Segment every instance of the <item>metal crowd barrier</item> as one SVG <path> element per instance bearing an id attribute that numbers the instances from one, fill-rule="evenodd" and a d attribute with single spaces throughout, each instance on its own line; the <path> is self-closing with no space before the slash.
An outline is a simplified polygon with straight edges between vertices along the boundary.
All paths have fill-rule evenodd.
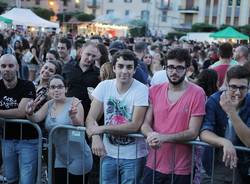
<path id="1" fill-rule="evenodd" d="M 194 182 L 194 178 L 195 154 L 195 147 L 197 146 L 201 147 L 202 146 L 207 146 L 212 148 L 213 150 L 212 168 L 211 179 L 210 183 L 213 184 L 214 182 L 214 174 L 215 156 L 215 151 L 217 148 L 210 145 L 201 141 L 190 141 L 188 142 L 180 143 L 176 143 L 176 145 L 181 144 L 187 144 L 191 146 L 192 151 L 191 160 L 192 160 L 191 167 L 191 172 L 190 183 L 193 184 Z M 116 180 L 117 182 L 115 183 L 119 184 L 119 172 L 118 165 L 119 163 L 120 145 L 117 145 L 117 151 L 118 155 L 117 162 L 117 166 L 116 170 L 117 170 Z M 243 147 L 239 146 L 235 146 L 235 149 L 239 151 L 244 151 L 249 153 L 250 156 L 250 148 Z M 155 182 L 156 160 L 156 150 L 154 156 L 154 160 L 153 179 L 152 184 L 156 183 Z M 145 137 L 141 134 L 129 134 L 126 136 L 130 137 L 139 138 L 143 138 Z M 100 161 L 100 174 L 99 183 L 102 184 L 102 158 Z M 237 184 L 235 180 L 235 168 L 233 171 L 233 179 L 232 184 Z M 136 158 L 137 160 L 138 147 L 137 143 L 135 146 L 135 150 Z M 172 171 L 172 179 L 171 184 L 175 184 L 173 182 L 173 177 L 174 173 Z M 135 168 L 135 174 L 137 170 L 137 164 Z M 141 183 L 136 181 L 136 177 L 135 180 L 135 184 L 139 183 Z M 199 171 L 201 175 L 203 171 Z M 176 165 L 173 165 L 173 169 L 175 166 Z M 173 144 L 172 141 L 171 144 Z"/>
<path id="2" fill-rule="evenodd" d="M 54 146 L 53 148 L 54 140 L 54 136 L 56 132 L 60 130 L 64 130 L 71 134 L 78 143 L 77 139 L 78 140 L 81 139 L 85 139 L 85 127 L 68 125 L 59 125 L 52 128 L 49 133 L 48 144 L 48 184 L 52 184 L 53 182 L 53 161 L 54 157 L 53 159 Z M 67 135 L 67 145 L 64 146 L 68 149 L 67 154 L 67 183 L 69 183 L 69 172 L 68 172 L 69 156 L 70 152 L 69 147 L 69 140 Z M 83 183 L 85 183 L 84 178 L 85 180 L 84 171 L 85 171 L 84 164 L 83 165 Z M 85 160 L 84 155 L 82 155 L 82 159 Z"/>
<path id="3" fill-rule="evenodd" d="M 138 154 L 138 146 L 137 141 L 138 143 L 138 138 L 144 139 L 143 138 L 145 137 L 141 134 L 129 134 L 125 136 L 129 137 L 136 138 L 135 140 L 136 140 L 135 144 L 135 148 L 134 152 L 135 150 L 136 160 L 138 157 L 137 158 Z M 120 147 L 119 143 L 117 147 L 118 158 L 116 160 L 117 162 L 116 167 L 117 165 L 116 172 L 117 172 L 116 177 L 116 183 L 119 184 L 119 179 L 120 181 L 119 174 L 119 167 L 118 169 L 119 163 Z M 99 183 L 102 184 L 102 168 L 101 170 L 102 164 L 102 159 L 101 157 L 100 164 L 100 174 Z M 136 172 L 138 168 L 137 169 L 137 164 L 135 164 L 134 173 L 136 173 Z M 135 178 L 135 184 L 137 184 L 140 182 L 137 182 L 136 176 Z"/>
<path id="4" fill-rule="evenodd" d="M 40 127 L 36 124 L 28 120 L 24 119 L 8 119 L 0 118 L 0 125 L 3 131 L 1 137 L 1 141 L 4 140 L 5 140 L 5 128 L 6 122 L 7 124 L 16 123 L 20 124 L 20 140 L 22 140 L 22 133 L 23 125 L 26 124 L 33 126 L 36 130 L 38 135 L 38 161 L 37 174 L 37 178 L 36 183 L 39 184 L 41 183 L 41 176 L 42 160 L 41 161 L 42 155 L 42 133 Z M 4 161 L 3 159 L 3 163 L 4 165 Z M 6 181 L 2 181 L 3 183 Z"/>

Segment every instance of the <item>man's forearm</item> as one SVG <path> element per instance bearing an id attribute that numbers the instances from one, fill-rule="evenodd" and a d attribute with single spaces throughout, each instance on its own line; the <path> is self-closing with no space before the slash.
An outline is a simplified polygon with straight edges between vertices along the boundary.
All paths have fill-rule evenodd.
<path id="1" fill-rule="evenodd" d="M 18 109 L 10 109 L 6 110 L 0 110 L 0 117 L 5 118 L 25 118 L 25 112 L 21 111 Z"/>
<path id="2" fill-rule="evenodd" d="M 164 142 L 177 142 L 190 141 L 195 139 L 198 135 L 199 134 L 193 131 L 187 130 L 185 130 L 185 131 L 177 133 L 171 134 L 163 134 L 163 138 Z"/>
<path id="3" fill-rule="evenodd" d="M 228 141 L 224 138 L 219 136 L 212 132 L 208 130 L 205 130 L 201 132 L 200 137 L 202 141 L 207 142 L 207 143 L 217 147 L 223 147 L 225 143 L 225 141 Z"/>
<path id="4" fill-rule="evenodd" d="M 119 125 L 103 125 L 104 133 L 107 133 L 119 135 L 125 135 L 131 133 L 135 133 L 139 131 L 140 128 L 141 127 L 130 122 L 128 123 L 127 123 Z"/>
<path id="5" fill-rule="evenodd" d="M 147 137 L 148 133 L 153 132 L 153 129 L 149 126 L 151 125 L 145 124 L 143 124 L 141 128 L 141 131 L 143 135 Z"/>
<path id="6" fill-rule="evenodd" d="M 244 144 L 248 147 L 250 147 L 250 128 L 246 126 L 246 125 L 241 119 L 238 115 L 237 112 L 230 112 L 232 113 L 228 114 L 230 119 L 232 123 L 234 128 L 237 135 Z"/>

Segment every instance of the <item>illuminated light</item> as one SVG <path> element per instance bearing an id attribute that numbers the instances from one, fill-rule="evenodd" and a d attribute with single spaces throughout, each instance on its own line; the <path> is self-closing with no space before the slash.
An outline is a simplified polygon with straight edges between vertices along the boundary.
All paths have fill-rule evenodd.
<path id="1" fill-rule="evenodd" d="M 31 32 L 34 32 L 35 30 L 35 28 L 33 27 L 31 27 Z"/>
<path id="2" fill-rule="evenodd" d="M 54 6 L 54 1 L 49 1 L 49 5 L 52 6 Z"/>
<path id="3" fill-rule="evenodd" d="M 75 3 L 79 4 L 80 2 L 80 0 L 75 0 Z"/>

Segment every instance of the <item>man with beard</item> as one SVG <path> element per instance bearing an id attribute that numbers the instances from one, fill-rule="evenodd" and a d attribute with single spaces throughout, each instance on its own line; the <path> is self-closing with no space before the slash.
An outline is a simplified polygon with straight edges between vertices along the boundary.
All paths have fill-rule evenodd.
<path id="1" fill-rule="evenodd" d="M 22 129 L 20 130 L 21 127 L 20 124 L 14 123 L 7 123 L 5 126 L 5 138 L 2 142 L 2 150 L 4 163 L 4 167 L 5 175 L 9 184 L 35 184 L 36 180 L 37 167 L 38 157 L 38 149 L 37 130 L 30 125 L 22 125 Z M 0 70 L 2 77 L 0 81 L 0 118 L 25 118 L 25 108 L 29 100 L 35 97 L 35 88 L 32 82 L 23 80 L 17 78 L 18 66 L 16 58 L 13 55 L 7 54 L 0 57 Z"/>
<path id="2" fill-rule="evenodd" d="M 205 94 L 203 90 L 196 85 L 184 80 L 187 70 L 190 65 L 191 59 L 190 55 L 186 49 L 176 48 L 167 53 L 166 70 L 168 82 L 151 87 L 149 92 L 150 104 L 146 114 L 144 122 L 141 128 L 142 132 L 145 136 L 150 148 L 146 166 L 144 170 L 143 184 L 150 184 L 154 182 L 156 184 L 169 184 L 173 182 L 173 184 L 189 184 L 191 175 L 191 146 L 187 145 L 178 144 L 178 142 L 183 142 L 193 140 L 198 136 L 203 117 L 205 113 Z M 153 172 L 155 172 L 154 178 L 153 176 Z"/>

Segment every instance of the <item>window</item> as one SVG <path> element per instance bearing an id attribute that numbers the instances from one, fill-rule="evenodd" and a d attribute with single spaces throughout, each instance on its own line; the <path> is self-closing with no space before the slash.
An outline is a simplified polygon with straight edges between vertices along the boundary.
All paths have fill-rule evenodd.
<path id="1" fill-rule="evenodd" d="M 228 6 L 232 6 L 233 0 L 228 0 Z M 241 0 L 236 0 L 236 6 L 240 6 Z"/>
<path id="2" fill-rule="evenodd" d="M 130 12 L 128 11 L 130 10 L 125 10 L 125 16 L 128 16 Z"/>
<path id="3" fill-rule="evenodd" d="M 124 0 L 125 3 L 132 3 L 132 0 Z"/>
<path id="4" fill-rule="evenodd" d="M 106 14 L 111 14 L 115 11 L 112 9 L 107 9 L 106 12 Z"/>
<path id="5" fill-rule="evenodd" d="M 40 0 L 35 0 L 35 4 L 38 5 L 40 5 Z"/>
<path id="6" fill-rule="evenodd" d="M 114 1 L 112 0 L 107 1 L 110 3 L 111 3 Z"/>
<path id="7" fill-rule="evenodd" d="M 167 22 L 167 11 L 162 11 L 162 15 L 161 20 L 163 22 Z"/>
<path id="8" fill-rule="evenodd" d="M 75 2 L 75 8 L 80 8 L 80 3 Z"/>
<path id="9" fill-rule="evenodd" d="M 149 11 L 147 10 L 142 10 L 141 13 L 141 19 L 145 21 L 148 21 L 149 19 Z"/>
<path id="10" fill-rule="evenodd" d="M 151 1 L 149 0 L 142 0 L 142 3 L 149 3 Z"/>

